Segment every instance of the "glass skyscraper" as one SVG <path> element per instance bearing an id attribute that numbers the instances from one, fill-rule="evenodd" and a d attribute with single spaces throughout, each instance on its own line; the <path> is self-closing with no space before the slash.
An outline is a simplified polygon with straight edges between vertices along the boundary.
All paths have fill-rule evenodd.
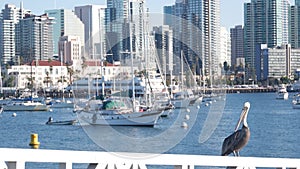
<path id="1" fill-rule="evenodd" d="M 288 0 L 252 0 L 251 3 L 245 3 L 244 6 L 244 51 L 246 64 L 250 67 L 250 75 L 253 76 L 255 72 L 255 52 L 259 48 L 261 44 L 266 44 L 270 48 L 280 46 L 283 44 L 289 44 L 289 9 L 290 5 Z"/>
<path id="2" fill-rule="evenodd" d="M 107 37 L 106 41 L 107 49 L 110 49 L 106 52 L 113 55 L 113 58 L 108 59 L 108 61 L 111 62 L 122 59 L 128 58 L 128 52 L 132 52 L 135 59 L 145 60 L 145 48 L 146 44 L 145 35 L 149 34 L 149 29 L 147 23 L 147 18 L 145 8 L 145 0 L 107 0 L 106 19 L 105 17 L 106 33 Z"/>
<path id="3" fill-rule="evenodd" d="M 237 62 L 236 61 L 237 58 L 244 58 L 244 29 L 242 25 L 238 25 L 230 29 L 231 45 L 231 65 L 236 65 Z"/>
<path id="4" fill-rule="evenodd" d="M 291 23 L 290 27 L 291 33 L 291 47 L 294 48 L 300 48 L 300 16 L 300 0 L 295 0 L 295 5 L 293 6 L 291 6 Z"/>
<path id="5" fill-rule="evenodd" d="M 46 10 L 45 13 L 47 13 L 49 17 L 51 17 L 55 18 L 55 22 L 53 24 L 53 42 L 54 54 L 56 55 L 60 55 L 58 52 L 58 44 L 60 37 L 65 36 L 73 35 L 74 36 L 79 36 L 80 38 L 81 44 L 84 44 L 84 26 L 80 19 L 76 16 L 72 10 L 62 9 L 55 9 L 51 10 Z"/>

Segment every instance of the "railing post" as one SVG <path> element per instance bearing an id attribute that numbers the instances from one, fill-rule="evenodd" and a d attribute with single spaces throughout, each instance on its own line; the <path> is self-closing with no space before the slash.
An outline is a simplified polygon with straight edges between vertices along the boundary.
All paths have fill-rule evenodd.
<path id="1" fill-rule="evenodd" d="M 72 169 L 72 163 L 66 162 L 68 163 L 59 163 L 59 169 Z"/>
<path id="2" fill-rule="evenodd" d="M 91 163 L 89 164 L 87 169 L 96 169 L 96 168 L 98 164 L 96 163 Z"/>
<path id="3" fill-rule="evenodd" d="M 177 165 L 173 167 L 175 168 L 173 169 L 194 169 L 194 166 L 192 165 L 185 165 L 179 166 L 181 165 Z"/>
<path id="4" fill-rule="evenodd" d="M 25 169 L 25 162 L 21 161 L 16 161 L 12 162 L 14 161 L 8 161 L 10 162 L 6 162 L 6 164 L 8 168 L 9 169 Z"/>

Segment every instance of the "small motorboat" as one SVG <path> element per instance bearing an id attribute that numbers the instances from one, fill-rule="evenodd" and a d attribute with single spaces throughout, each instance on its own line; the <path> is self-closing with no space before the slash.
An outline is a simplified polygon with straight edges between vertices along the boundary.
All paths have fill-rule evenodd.
<path id="1" fill-rule="evenodd" d="M 53 121 L 53 118 L 51 117 L 49 117 L 48 121 L 45 123 L 48 125 L 73 125 L 77 123 L 77 120 L 73 120 L 59 121 Z"/>
<path id="2" fill-rule="evenodd" d="M 295 109 L 300 109 L 300 94 L 299 93 L 297 94 L 293 97 L 292 103 L 292 107 Z"/>

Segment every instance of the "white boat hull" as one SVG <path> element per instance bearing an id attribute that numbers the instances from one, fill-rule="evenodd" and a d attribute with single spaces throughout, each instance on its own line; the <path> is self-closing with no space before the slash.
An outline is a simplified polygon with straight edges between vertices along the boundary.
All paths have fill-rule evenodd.
<path id="1" fill-rule="evenodd" d="M 51 105 L 51 108 L 74 108 L 74 104 L 72 103 L 62 102 L 58 102 L 60 103 L 55 103 Z"/>
<path id="2" fill-rule="evenodd" d="M 87 123 L 89 124 L 96 125 L 100 125 L 121 126 L 154 126 L 156 123 L 159 117 L 160 117 L 161 111 L 153 111 L 139 112 L 120 114 L 112 114 L 104 115 L 100 113 L 92 113 L 83 111 L 78 114 L 79 122 Z"/>
<path id="3" fill-rule="evenodd" d="M 15 105 L 4 105 L 3 108 L 4 111 L 47 111 L 49 110 L 49 106 L 45 105 L 20 105 L 22 104 L 18 105 L 17 104 Z"/>
<path id="4" fill-rule="evenodd" d="M 287 91 L 286 93 L 277 93 L 277 95 L 276 99 L 282 99 L 287 100 L 289 95 Z"/>

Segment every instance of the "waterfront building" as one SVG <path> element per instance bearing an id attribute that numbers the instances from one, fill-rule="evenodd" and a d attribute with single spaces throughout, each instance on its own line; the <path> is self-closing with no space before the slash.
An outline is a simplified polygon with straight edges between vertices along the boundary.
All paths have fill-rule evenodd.
<path id="1" fill-rule="evenodd" d="M 22 89 L 29 88 L 29 87 L 31 83 L 30 79 L 34 79 L 33 82 L 33 88 L 38 89 L 55 88 L 59 88 L 66 87 L 70 82 L 67 66 L 64 64 L 58 61 L 52 60 L 53 61 L 45 60 L 35 60 L 28 63 L 20 65 L 14 65 L 10 67 L 7 71 L 9 75 L 14 77 L 15 85 L 16 89 Z"/>
<path id="2" fill-rule="evenodd" d="M 100 60 L 88 60 L 84 61 L 83 65 L 85 65 L 80 72 L 76 71 L 70 72 L 70 67 L 64 63 L 54 60 L 41 60 L 35 61 L 20 65 L 14 65 L 10 67 L 7 71 L 9 76 L 13 77 L 13 81 L 15 89 L 24 89 L 29 87 L 31 82 L 30 81 L 31 77 L 33 80 L 33 88 L 38 89 L 56 89 L 61 90 L 69 85 L 76 80 L 89 77 L 92 78 L 101 78 L 101 70 L 103 73 L 104 79 L 107 81 L 119 80 L 131 78 L 132 76 L 130 72 L 133 70 L 131 66 L 122 66 L 116 62 L 115 64 L 112 64 L 105 62 L 103 67 L 100 67 Z M 133 71 L 138 71 L 138 66 L 134 66 Z M 72 76 L 69 74 L 72 73 Z"/>
<path id="3" fill-rule="evenodd" d="M 256 50 L 259 50 L 261 44 L 267 44 L 267 48 L 274 48 L 283 44 L 289 44 L 289 12 L 290 4 L 288 0 L 275 0 L 277 1 L 269 0 L 253 0 L 249 3 L 244 3 L 244 31 L 245 35 L 244 44 L 244 52 L 246 63 L 249 65 L 250 69 L 249 75 L 253 75 L 257 66 L 255 64 L 255 56 Z"/>
<path id="4" fill-rule="evenodd" d="M 121 62 L 115 62 L 115 64 L 112 64 L 108 62 L 104 62 L 103 64 L 104 66 L 102 67 L 98 65 L 102 65 L 101 64 L 100 60 L 87 60 L 82 64 L 86 65 L 83 67 L 83 71 L 82 69 L 81 74 L 75 74 L 75 78 L 77 79 L 89 77 L 94 78 L 101 78 L 102 76 L 103 75 L 104 79 L 110 81 L 124 79 L 131 78 L 132 76 L 131 72 L 133 71 L 136 72 L 138 71 L 138 65 L 134 65 L 133 67 L 129 66 L 123 66 L 119 63 Z M 103 74 L 101 74 L 102 71 Z"/>
<path id="5" fill-rule="evenodd" d="M 17 28 L 17 35 L 20 40 L 16 43 L 17 48 L 15 52 L 19 54 L 21 64 L 27 63 L 33 60 L 45 60 L 52 59 L 53 55 L 53 27 L 54 18 L 50 17 L 46 14 L 41 15 L 37 16 L 38 15 L 31 15 L 29 14 L 19 21 Z"/>
<path id="6" fill-rule="evenodd" d="M 239 58 L 244 58 L 244 29 L 242 25 L 238 25 L 233 28 L 230 29 L 231 45 L 231 65 L 238 65 L 236 61 L 238 57 Z"/>
<path id="7" fill-rule="evenodd" d="M 84 26 L 84 37 L 85 37 L 82 43 L 85 46 L 84 51 L 84 56 L 88 59 L 100 59 L 102 54 L 103 56 L 106 52 L 106 47 L 105 43 L 106 39 L 105 30 L 105 14 L 106 6 L 104 5 L 86 5 L 82 6 L 75 6 L 75 12 L 76 16 L 80 19 Z"/>
<path id="8" fill-rule="evenodd" d="M 65 36 L 78 36 L 80 39 L 82 47 L 84 46 L 84 26 L 80 19 L 76 16 L 72 10 L 64 9 L 54 9 L 52 10 L 46 10 L 45 13 L 50 17 L 54 18 L 53 27 L 53 38 L 52 36 L 53 42 L 53 51 L 54 55 L 59 56 L 60 54 L 58 50 L 58 43 L 60 39 L 60 37 Z"/>
<path id="9" fill-rule="evenodd" d="M 24 14 L 30 14 L 30 11 L 28 10 L 23 9 L 23 4 L 21 3 L 19 8 L 18 8 L 14 5 L 10 4 L 6 4 L 4 8 L 1 12 L 0 23 L 0 53 L 1 59 L 0 57 L 1 65 L 11 64 L 10 65 L 18 64 L 19 59 L 19 55 L 16 52 L 16 48 L 19 46 L 16 46 L 17 41 L 19 41 L 18 37 L 16 36 L 19 32 L 16 32 L 16 25 L 19 21 L 21 19 L 26 15 Z"/>
<path id="10" fill-rule="evenodd" d="M 268 48 L 266 44 L 262 44 L 256 55 L 256 72 L 257 80 L 265 80 L 269 78 L 275 78 L 279 79 L 282 77 L 293 78 L 300 68 L 300 49 L 293 49 L 290 44 L 286 45 L 281 45 L 280 47 L 272 48 Z"/>

